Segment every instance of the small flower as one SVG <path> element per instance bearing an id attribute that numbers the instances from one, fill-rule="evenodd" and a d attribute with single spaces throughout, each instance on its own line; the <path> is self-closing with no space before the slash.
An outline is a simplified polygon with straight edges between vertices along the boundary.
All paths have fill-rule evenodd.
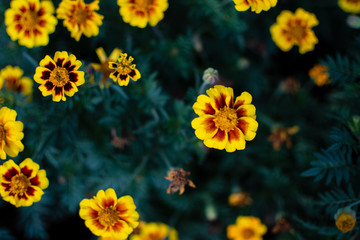
<path id="1" fill-rule="evenodd" d="M 208 84 L 212 85 L 213 84 L 218 80 L 219 80 L 219 75 L 217 70 L 212 68 L 208 68 L 204 71 L 203 76 L 203 81 L 207 83 Z"/>
<path id="2" fill-rule="evenodd" d="M 25 46 L 29 48 L 40 46 L 44 46 L 48 44 L 49 40 L 49 34 L 54 32 L 57 24 L 57 19 L 53 15 L 54 11 L 54 7 L 52 1 L 26 0 L 12 0 L 10 3 L 11 8 L 5 11 L 5 20 L 6 30 L 12 41 L 19 40 L 19 44 Z"/>
<path id="3" fill-rule="evenodd" d="M 126 146 L 130 144 L 129 138 L 121 136 L 122 137 L 117 136 L 116 129 L 114 128 L 111 129 L 111 134 L 112 138 L 111 143 L 115 148 L 123 149 Z"/>
<path id="4" fill-rule="evenodd" d="M 130 238 L 130 240 L 178 240 L 178 234 L 176 230 L 172 228 L 171 228 L 166 224 L 159 222 L 148 222 L 150 223 L 145 223 L 139 228 L 139 232 L 136 234 L 132 234 Z"/>
<path id="5" fill-rule="evenodd" d="M 17 115 L 16 111 L 3 106 L 0 110 L 0 159 L 6 159 L 6 155 L 9 155 L 11 157 L 16 157 L 19 152 L 23 151 L 24 146 L 21 142 L 24 136 L 23 131 L 23 123 L 15 120 Z"/>
<path id="6" fill-rule="evenodd" d="M 252 204 L 253 201 L 249 194 L 250 193 L 244 192 L 236 192 L 238 193 L 233 193 L 229 196 L 228 201 L 229 205 L 232 206 L 243 207 L 243 206 Z"/>
<path id="7" fill-rule="evenodd" d="M 315 64 L 314 67 L 309 70 L 309 75 L 314 81 L 316 85 L 320 87 L 331 83 L 331 81 L 329 78 L 328 68 L 324 65 L 320 64 Z"/>
<path id="8" fill-rule="evenodd" d="M 287 10 L 283 10 L 277 18 L 277 22 L 270 27 L 272 38 L 276 45 L 283 51 L 288 51 L 295 45 L 299 46 L 299 52 L 303 54 L 314 49 L 315 44 L 319 42 L 312 28 L 313 27 L 318 25 L 319 23 L 315 15 L 306 11 L 302 8 L 298 8 L 294 14 Z"/>
<path id="9" fill-rule="evenodd" d="M 30 96 L 31 99 L 31 96 L 33 91 L 32 86 L 33 88 L 33 80 L 27 77 L 22 77 L 24 71 L 17 66 L 14 67 L 9 65 L 0 71 L 0 89 L 4 89 L 4 88 L 8 90 L 13 91 L 20 93 L 21 92 L 23 96 Z"/>
<path id="10" fill-rule="evenodd" d="M 78 41 L 83 33 L 86 37 L 97 36 L 99 33 L 99 27 L 102 23 L 103 16 L 97 13 L 96 10 L 99 10 L 99 0 L 96 0 L 89 4 L 85 4 L 83 0 L 62 0 L 62 1 L 56 11 L 58 19 L 64 19 L 63 24 L 71 33 L 71 37 Z"/>
<path id="11" fill-rule="evenodd" d="M 45 170 L 39 170 L 39 165 L 34 162 L 30 158 L 26 158 L 20 165 L 15 164 L 13 160 L 8 160 L 2 165 L 0 167 L 1 182 L 0 187 L 0 193 L 4 201 L 9 202 L 17 207 L 26 206 L 31 206 L 34 202 L 38 202 L 41 198 L 44 193 L 42 190 L 47 188 L 49 184 L 46 174 Z"/>
<path id="12" fill-rule="evenodd" d="M 134 228 L 138 227 L 139 221 L 139 214 L 135 211 L 136 207 L 132 197 L 128 195 L 121 197 L 118 199 L 115 192 L 111 187 L 105 191 L 103 190 L 99 190 L 96 196 L 91 199 L 83 199 L 80 203 L 80 207 L 79 214 L 82 219 L 85 220 L 85 224 L 94 235 L 109 238 L 107 237 L 122 239 L 127 239 L 128 235 L 132 233 Z"/>
<path id="13" fill-rule="evenodd" d="M 193 108 L 195 112 L 199 117 L 194 119 L 191 123 L 192 126 L 195 130 L 195 134 L 199 139 L 204 140 L 204 144 L 209 148 L 224 149 L 228 152 L 245 149 L 245 141 L 250 141 L 254 139 L 258 126 L 255 113 L 255 106 L 251 104 L 252 97 L 248 92 L 244 92 L 233 101 L 233 89 L 229 87 L 225 87 L 220 85 L 215 85 L 214 88 L 210 88 L 205 92 L 210 96 L 202 95 L 198 96 L 197 101 L 194 103 Z"/>
<path id="14" fill-rule="evenodd" d="M 164 11 L 166 11 L 168 7 L 168 0 L 118 0 L 117 3 L 120 8 L 119 12 L 122 17 L 124 22 L 128 23 L 132 26 L 141 28 L 145 28 L 149 22 L 149 26 L 154 26 L 158 24 L 158 22 L 164 18 Z"/>
<path id="15" fill-rule="evenodd" d="M 294 233 L 295 231 L 291 226 L 287 219 L 283 217 L 282 217 L 278 220 L 277 220 L 276 224 L 271 230 L 271 232 L 275 234 L 278 233 L 283 233 L 287 232 Z"/>
<path id="16" fill-rule="evenodd" d="M 77 86 L 81 85 L 85 82 L 84 77 L 84 72 L 78 70 L 82 64 L 73 54 L 69 55 L 66 51 L 56 51 L 53 59 L 47 54 L 45 58 L 40 61 L 39 65 L 36 69 L 34 77 L 35 81 L 40 84 L 39 89 L 42 93 L 43 96 L 47 96 L 52 95 L 52 100 L 58 102 L 61 100 L 66 101 L 65 95 L 70 97 L 74 95 L 78 90 Z"/>
<path id="17" fill-rule="evenodd" d="M 135 68 L 137 66 L 134 64 L 132 64 L 133 59 L 130 55 L 128 60 L 127 58 L 127 54 L 123 52 L 117 60 L 117 62 L 109 62 L 109 68 L 111 69 L 115 69 L 115 71 L 113 70 L 110 75 L 110 78 L 112 78 L 114 82 L 119 82 L 117 83 L 121 86 L 127 86 L 129 83 L 129 81 L 130 77 L 133 81 L 137 81 L 141 76 L 140 72 Z"/>
<path id="18" fill-rule="evenodd" d="M 281 90 L 286 93 L 293 94 L 298 92 L 300 88 L 300 83 L 295 78 L 291 77 L 287 77 L 284 81 L 281 82 L 280 87 Z"/>
<path id="19" fill-rule="evenodd" d="M 273 129 L 272 133 L 268 138 L 269 141 L 273 142 L 273 149 L 277 151 L 280 150 L 282 144 L 285 143 L 286 146 L 289 150 L 292 146 L 292 141 L 290 136 L 296 134 L 299 130 L 299 126 L 295 126 L 288 128 L 284 128 L 282 127 Z"/>
<path id="20" fill-rule="evenodd" d="M 360 13 L 360 0 L 338 0 L 338 6 L 344 11 L 350 13 L 356 14 Z"/>
<path id="21" fill-rule="evenodd" d="M 192 173 L 184 171 L 182 168 L 178 170 L 171 170 L 168 177 L 167 175 L 165 178 L 166 179 L 171 181 L 171 182 L 167 190 L 167 194 L 174 193 L 178 191 L 180 195 L 184 193 L 185 189 L 185 185 L 187 184 L 191 187 L 195 188 L 196 187 L 194 183 L 190 180 L 189 181 L 188 176 Z"/>
<path id="22" fill-rule="evenodd" d="M 117 60 L 122 52 L 120 49 L 116 48 L 112 51 L 109 57 L 108 58 L 103 48 L 101 47 L 100 47 L 96 49 L 96 53 L 100 61 L 100 64 L 95 63 L 91 63 L 92 66 L 96 71 L 101 72 L 102 72 L 102 77 L 101 84 L 104 84 L 105 82 L 109 77 L 113 70 L 109 68 L 109 62 L 113 62 Z"/>
<path id="23" fill-rule="evenodd" d="M 335 222 L 337 227 L 341 232 L 346 233 L 353 230 L 355 226 L 356 222 L 356 213 L 350 207 L 347 207 L 343 208 L 339 208 L 334 217 L 335 218 Z"/>
<path id="24" fill-rule="evenodd" d="M 228 239 L 241 240 L 262 240 L 262 236 L 267 232 L 267 227 L 261 223 L 260 219 L 252 216 L 239 216 L 236 221 L 236 224 L 227 226 L 227 235 Z"/>
<path id="25" fill-rule="evenodd" d="M 235 9 L 238 11 L 245 11 L 249 9 L 251 6 L 251 11 L 256 12 L 257 14 L 261 12 L 262 11 L 267 11 L 272 7 L 273 7 L 277 4 L 277 0 L 233 0 L 236 5 L 235 4 Z"/>

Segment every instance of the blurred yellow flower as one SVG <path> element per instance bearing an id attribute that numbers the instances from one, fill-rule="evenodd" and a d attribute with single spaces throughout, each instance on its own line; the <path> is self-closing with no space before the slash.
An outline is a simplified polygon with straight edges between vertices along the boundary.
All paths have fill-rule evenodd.
<path id="1" fill-rule="evenodd" d="M 54 11 L 54 7 L 52 1 L 26 0 L 12 0 L 10 3 L 10 8 L 5 11 L 5 20 L 6 30 L 12 41 L 18 40 L 18 43 L 29 48 L 40 46 L 44 46 L 48 44 L 49 40 L 49 34 L 54 32 L 57 24 L 57 19 L 53 15 Z"/>
<path id="2" fill-rule="evenodd" d="M 356 224 L 356 212 L 354 211 L 349 207 L 344 207 L 346 208 L 341 208 L 336 212 L 335 217 L 336 225 L 339 230 L 344 233 L 346 233 L 353 230 Z"/>
<path id="3" fill-rule="evenodd" d="M 329 78 L 328 68 L 324 65 L 320 64 L 315 64 L 314 67 L 309 70 L 309 77 L 313 79 L 315 84 L 320 87 L 331 83 L 331 81 Z"/>
<path id="4" fill-rule="evenodd" d="M 360 0 L 338 0 L 338 6 L 344 11 L 350 13 L 356 14 L 360 13 Z"/>
<path id="5" fill-rule="evenodd" d="M 21 92 L 23 96 L 29 96 L 29 100 L 31 97 L 33 90 L 33 80 L 27 77 L 22 77 L 24 71 L 17 66 L 14 67 L 9 65 L 0 71 L 0 89 L 4 89 L 17 92 L 19 93 Z"/>
<path id="6" fill-rule="evenodd" d="M 136 207 L 131 196 L 123 196 L 118 199 L 115 192 L 111 187 L 105 191 L 103 190 L 99 190 L 96 196 L 91 199 L 83 199 L 80 203 L 80 207 L 79 214 L 82 219 L 85 220 L 85 224 L 94 235 L 103 237 L 104 238 L 127 239 L 127 238 L 139 224 L 139 214 L 135 211 Z"/>
<path id="7" fill-rule="evenodd" d="M 3 106 L 0 110 L 0 159 L 6 159 L 6 155 L 9 155 L 11 157 L 16 157 L 19 152 L 23 151 L 24 146 L 21 142 L 24 136 L 23 131 L 23 123 L 20 121 L 16 121 L 17 111 L 13 110 Z"/>
<path id="8" fill-rule="evenodd" d="M 61 100 L 66 101 L 65 95 L 70 97 L 74 95 L 78 90 L 77 86 L 81 85 L 85 82 L 84 77 L 84 71 L 78 71 L 79 67 L 82 65 L 81 61 L 77 60 L 73 54 L 68 55 L 67 51 L 56 51 L 53 60 L 50 56 L 46 55 L 46 57 L 40 61 L 40 66 L 36 68 L 36 71 L 34 77 L 35 81 L 40 84 L 39 89 L 42 93 L 43 96 L 47 96 L 52 95 L 52 100 L 58 102 Z"/>
<path id="9" fill-rule="evenodd" d="M 0 166 L 0 193 L 4 201 L 9 202 L 17 207 L 26 206 L 31 206 L 34 202 L 38 202 L 41 198 L 44 193 L 42 190 L 48 187 L 49 182 L 46 176 L 46 173 L 44 169 L 39 170 L 39 165 L 34 162 L 30 158 L 26 158 L 20 165 L 15 164 L 13 160 L 7 160 L 4 164 Z"/>
<path id="10" fill-rule="evenodd" d="M 135 69 L 136 65 L 131 63 L 134 60 L 130 55 L 128 60 L 127 58 L 127 54 L 125 53 L 121 53 L 119 59 L 118 57 L 117 62 L 112 62 L 110 61 L 108 65 L 110 69 L 113 69 L 110 75 L 110 78 L 112 78 L 114 82 L 119 82 L 117 83 L 121 86 L 126 86 L 129 84 L 129 80 L 130 78 L 134 81 L 136 81 L 141 78 L 141 74 L 136 68 Z"/>
<path id="11" fill-rule="evenodd" d="M 299 46 L 299 52 L 303 54 L 314 49 L 315 44 L 319 42 L 312 28 L 313 27 L 319 24 L 318 20 L 314 14 L 308 12 L 301 8 L 298 8 L 294 14 L 287 10 L 283 10 L 277 18 L 277 22 L 270 27 L 270 30 L 273 40 L 279 48 L 283 51 L 288 51 L 295 45 Z"/>
<path id="12" fill-rule="evenodd" d="M 244 11 L 248 10 L 251 6 L 251 11 L 256 12 L 254 13 L 259 13 L 262 11 L 267 11 L 272 7 L 273 7 L 277 4 L 277 0 L 233 0 L 233 1 L 236 5 L 235 4 L 235 9 L 238 11 Z"/>
<path id="13" fill-rule="evenodd" d="M 163 223 L 159 222 L 151 222 L 149 223 L 145 223 L 139 228 L 139 232 L 136 234 L 132 234 L 130 238 L 130 240 L 178 240 L 178 234 L 176 230 Z"/>
<path id="14" fill-rule="evenodd" d="M 117 60 L 122 52 L 120 49 L 116 48 L 112 51 L 109 57 L 108 58 L 103 48 L 101 47 L 100 47 L 96 49 L 96 53 L 100 61 L 100 64 L 96 63 L 91 63 L 92 66 L 96 71 L 101 72 L 102 72 L 102 79 L 100 83 L 103 87 L 104 82 L 108 79 L 113 70 L 109 68 L 109 62 L 113 62 Z"/>
<path id="15" fill-rule="evenodd" d="M 230 206 L 243 207 L 243 206 L 252 204 L 253 201 L 249 194 L 250 193 L 244 192 L 236 192 L 231 194 L 228 199 L 228 202 Z"/>
<path id="16" fill-rule="evenodd" d="M 168 0 L 118 0 L 117 3 L 120 7 L 119 12 L 122 17 L 124 22 L 128 23 L 132 26 L 141 28 L 145 28 L 149 22 L 149 26 L 154 26 L 158 24 L 158 22 L 164 18 L 164 11 L 166 11 L 168 7 Z"/>
<path id="17" fill-rule="evenodd" d="M 267 232 L 267 227 L 263 224 L 261 223 L 260 219 L 252 216 L 239 216 L 236 221 L 236 224 L 227 226 L 227 235 L 228 239 L 241 240 L 262 240 L 262 236 Z"/>
<path id="18" fill-rule="evenodd" d="M 82 34 L 83 34 L 87 37 L 96 36 L 99 34 L 99 27 L 102 23 L 103 16 L 94 11 L 99 10 L 99 0 L 96 0 L 89 4 L 85 4 L 83 0 L 62 0 L 62 1 L 56 11 L 58 19 L 64 19 L 63 24 L 71 33 L 71 36 L 77 41 L 79 41 Z"/>
<path id="19" fill-rule="evenodd" d="M 256 110 L 255 106 L 251 104 L 252 97 L 248 92 L 244 92 L 234 100 L 232 88 L 219 85 L 215 85 L 214 88 L 210 88 L 205 92 L 209 95 L 199 95 L 193 106 L 194 111 L 199 117 L 194 119 L 191 123 L 192 126 L 195 130 L 195 134 L 200 140 L 204 140 L 205 146 L 221 150 L 224 149 L 228 152 L 245 149 L 246 141 L 250 141 L 254 139 L 258 127 L 258 123 L 256 120 Z"/>

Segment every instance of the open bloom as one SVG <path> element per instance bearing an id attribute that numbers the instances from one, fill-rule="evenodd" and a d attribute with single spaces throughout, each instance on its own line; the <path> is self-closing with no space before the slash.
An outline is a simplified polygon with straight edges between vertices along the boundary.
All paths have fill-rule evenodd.
<path id="1" fill-rule="evenodd" d="M 117 83 L 121 86 L 127 86 L 129 83 L 129 81 L 130 77 L 133 81 L 137 81 L 141 76 L 140 72 L 135 68 L 137 66 L 134 64 L 132 64 L 133 59 L 130 55 L 128 60 L 127 58 L 127 54 L 123 52 L 117 60 L 117 62 L 109 62 L 109 69 L 113 69 L 110 75 L 110 78 L 112 78 L 114 82 L 119 82 Z"/>
<path id="2" fill-rule="evenodd" d="M 239 216 L 236 221 L 236 224 L 227 226 L 227 236 L 229 239 L 240 240 L 262 240 L 262 236 L 267 232 L 267 227 L 263 224 L 261 223 L 260 219 L 252 216 Z"/>
<path id="3" fill-rule="evenodd" d="M 235 4 L 235 9 L 238 11 L 245 11 L 249 9 L 251 6 L 251 11 L 258 13 L 259 13 L 262 11 L 267 11 L 272 7 L 273 7 L 277 4 L 277 0 L 233 0 L 236 5 Z"/>
<path id="4" fill-rule="evenodd" d="M 350 13 L 356 14 L 360 13 L 360 0 L 338 0 L 338 6 L 344 11 Z"/>
<path id="5" fill-rule="evenodd" d="M 26 158 L 25 160 L 18 165 L 12 160 L 7 160 L 4 164 L 0 166 L 0 193 L 4 201 L 9 202 L 17 207 L 24 206 L 29 206 L 33 204 L 33 202 L 38 202 L 41 198 L 44 193 L 43 190 L 48 187 L 49 183 L 48 179 L 47 179 L 45 170 L 39 170 L 39 165 L 34 162 L 30 158 Z"/>
<path id="6" fill-rule="evenodd" d="M 40 46 L 46 46 L 49 42 L 49 34 L 55 32 L 55 27 L 57 23 L 57 19 L 53 16 L 54 10 L 54 6 L 51 1 L 27 0 L 12 0 L 10 3 L 10 8 L 5 11 L 5 19 L 6 31 L 9 35 L 12 41 L 19 40 L 19 44 L 25 46 L 29 48 Z"/>
<path id="7" fill-rule="evenodd" d="M 319 64 L 315 64 L 314 67 L 309 70 L 309 75 L 314 81 L 316 85 L 320 87 L 331 83 L 331 81 L 329 77 L 328 69 L 325 65 Z"/>
<path id="8" fill-rule="evenodd" d="M 171 228 L 166 224 L 159 222 L 148 222 L 150 223 L 145 223 L 140 226 L 138 234 L 132 234 L 130 238 L 130 240 L 178 240 L 178 234 L 176 230 L 172 228 Z"/>
<path id="9" fill-rule="evenodd" d="M 356 212 L 349 207 L 344 207 L 346 208 L 341 208 L 336 212 L 335 217 L 336 226 L 341 232 L 346 233 L 353 230 L 356 224 Z"/>
<path id="10" fill-rule="evenodd" d="M 168 7 L 168 0 L 118 0 L 117 3 L 120 7 L 119 12 L 122 17 L 124 22 L 128 23 L 132 26 L 143 28 L 147 26 L 148 22 L 150 26 L 154 26 L 158 24 L 158 22 L 164 18 L 164 11 L 166 11 Z"/>
<path id="11" fill-rule="evenodd" d="M 71 33 L 71 36 L 77 41 L 79 41 L 82 34 L 83 34 L 87 37 L 96 36 L 99 34 L 99 27 L 102 23 L 103 16 L 94 11 L 99 10 L 99 0 L 96 0 L 89 4 L 85 4 L 83 0 L 62 0 L 62 1 L 56 11 L 58 19 L 64 19 L 63 24 Z"/>
<path id="12" fill-rule="evenodd" d="M 288 51 L 295 45 L 299 46 L 299 52 L 303 54 L 314 49 L 315 44 L 317 44 L 318 40 L 312 28 L 313 27 L 318 25 L 319 23 L 315 15 L 306 11 L 302 8 L 298 8 L 294 14 L 287 10 L 283 10 L 277 18 L 277 22 L 270 27 L 272 38 L 276 45 L 283 51 Z"/>
<path id="13" fill-rule="evenodd" d="M 24 136 L 23 131 L 23 123 L 15 120 L 17 115 L 16 111 L 3 106 L 0 110 L 0 159 L 6 159 L 6 155 L 9 155 L 11 157 L 16 157 L 19 152 L 23 151 L 24 146 L 21 142 Z"/>
<path id="14" fill-rule="evenodd" d="M 40 66 L 36 68 L 36 71 L 34 77 L 35 81 L 40 84 L 39 89 L 42 93 L 43 97 L 44 96 L 52 95 L 52 100 L 58 102 L 61 100 L 66 101 L 65 95 L 72 97 L 78 90 L 77 86 L 81 85 L 85 82 L 84 77 L 84 72 L 78 70 L 82 63 L 72 54 L 68 55 L 67 51 L 56 51 L 53 59 L 47 54 L 45 58 L 40 61 Z"/>
<path id="15" fill-rule="evenodd" d="M 199 139 L 204 140 L 204 145 L 210 148 L 224 149 L 228 152 L 232 152 L 236 150 L 241 150 L 245 148 L 245 141 L 249 141 L 254 139 L 258 126 L 255 113 L 255 106 L 251 104 L 252 97 L 248 92 L 244 92 L 233 101 L 233 89 L 229 87 L 225 87 L 220 85 L 215 85 L 214 88 L 210 88 L 205 92 L 210 96 L 202 95 L 198 96 L 197 101 L 194 103 L 193 108 L 195 112 L 199 117 L 194 119 L 191 123 L 192 126 L 195 130 L 195 134 Z"/>
<path id="16" fill-rule="evenodd" d="M 123 196 L 118 199 L 115 192 L 111 187 L 105 191 L 103 190 L 98 191 L 97 195 L 90 199 L 83 199 L 80 203 L 80 209 L 79 214 L 82 219 L 85 220 L 85 224 L 90 230 L 94 234 L 105 238 L 110 237 L 122 239 L 126 239 L 131 232 L 139 225 L 139 214 L 135 211 L 136 207 L 131 196 Z"/>
<path id="17" fill-rule="evenodd" d="M 23 70 L 16 66 L 14 67 L 9 65 L 0 71 L 0 89 L 6 89 L 12 91 L 19 92 L 17 93 L 22 93 L 23 96 L 31 96 L 33 91 L 32 86 L 33 88 L 33 80 L 27 77 L 23 77 Z"/>
<path id="18" fill-rule="evenodd" d="M 101 47 L 100 47 L 96 49 L 96 53 L 100 61 L 100 64 L 96 63 L 91 63 L 92 66 L 96 71 L 101 72 L 102 72 L 102 77 L 101 84 L 105 84 L 104 83 L 109 77 L 113 70 L 109 68 L 109 62 L 115 62 L 119 57 L 122 52 L 120 49 L 116 48 L 112 51 L 109 57 L 108 58 L 103 48 Z"/>

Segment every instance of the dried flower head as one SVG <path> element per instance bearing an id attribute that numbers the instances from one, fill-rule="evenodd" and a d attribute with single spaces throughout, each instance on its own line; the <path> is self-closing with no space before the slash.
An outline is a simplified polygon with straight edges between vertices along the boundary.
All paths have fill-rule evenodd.
<path id="1" fill-rule="evenodd" d="M 189 181 L 188 176 L 192 173 L 184 171 L 182 168 L 178 170 L 171 170 L 168 176 L 167 176 L 164 178 L 171 181 L 171 182 L 167 190 L 167 192 L 168 194 L 177 192 L 178 190 L 180 195 L 185 191 L 185 185 L 187 184 L 191 187 L 195 188 L 196 187 L 194 183 L 190 180 Z"/>
<path id="2" fill-rule="evenodd" d="M 291 226 L 287 219 L 283 217 L 281 217 L 276 223 L 276 225 L 272 228 L 271 232 L 275 234 L 278 233 L 283 233 L 287 232 L 294 233 L 294 229 Z"/>
<path id="3" fill-rule="evenodd" d="M 290 137 L 292 135 L 296 134 L 299 130 L 299 126 L 295 125 L 297 126 L 295 126 L 288 128 L 284 128 L 282 127 L 273 129 L 272 133 L 268 138 L 269 141 L 273 142 L 273 149 L 277 151 L 278 150 L 280 149 L 282 144 L 285 143 L 286 146 L 289 150 L 292 146 L 292 141 Z"/>
<path id="4" fill-rule="evenodd" d="M 284 81 L 281 82 L 280 87 L 281 90 L 286 93 L 293 94 L 299 91 L 300 87 L 300 84 L 295 78 L 291 77 L 287 77 Z"/>
<path id="5" fill-rule="evenodd" d="M 347 207 L 343 208 L 339 208 L 334 217 L 335 218 L 335 222 L 337 227 L 341 232 L 346 233 L 353 230 L 355 226 L 356 222 L 356 213 L 350 207 Z"/>

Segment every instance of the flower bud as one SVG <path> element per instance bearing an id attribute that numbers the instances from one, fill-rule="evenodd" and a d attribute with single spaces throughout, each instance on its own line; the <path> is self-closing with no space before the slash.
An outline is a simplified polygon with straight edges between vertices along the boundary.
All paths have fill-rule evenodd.
<path id="1" fill-rule="evenodd" d="M 215 83 L 219 78 L 219 75 L 217 70 L 212 68 L 208 68 L 204 71 L 203 76 L 204 83 L 205 81 L 206 83 L 211 85 Z"/>

